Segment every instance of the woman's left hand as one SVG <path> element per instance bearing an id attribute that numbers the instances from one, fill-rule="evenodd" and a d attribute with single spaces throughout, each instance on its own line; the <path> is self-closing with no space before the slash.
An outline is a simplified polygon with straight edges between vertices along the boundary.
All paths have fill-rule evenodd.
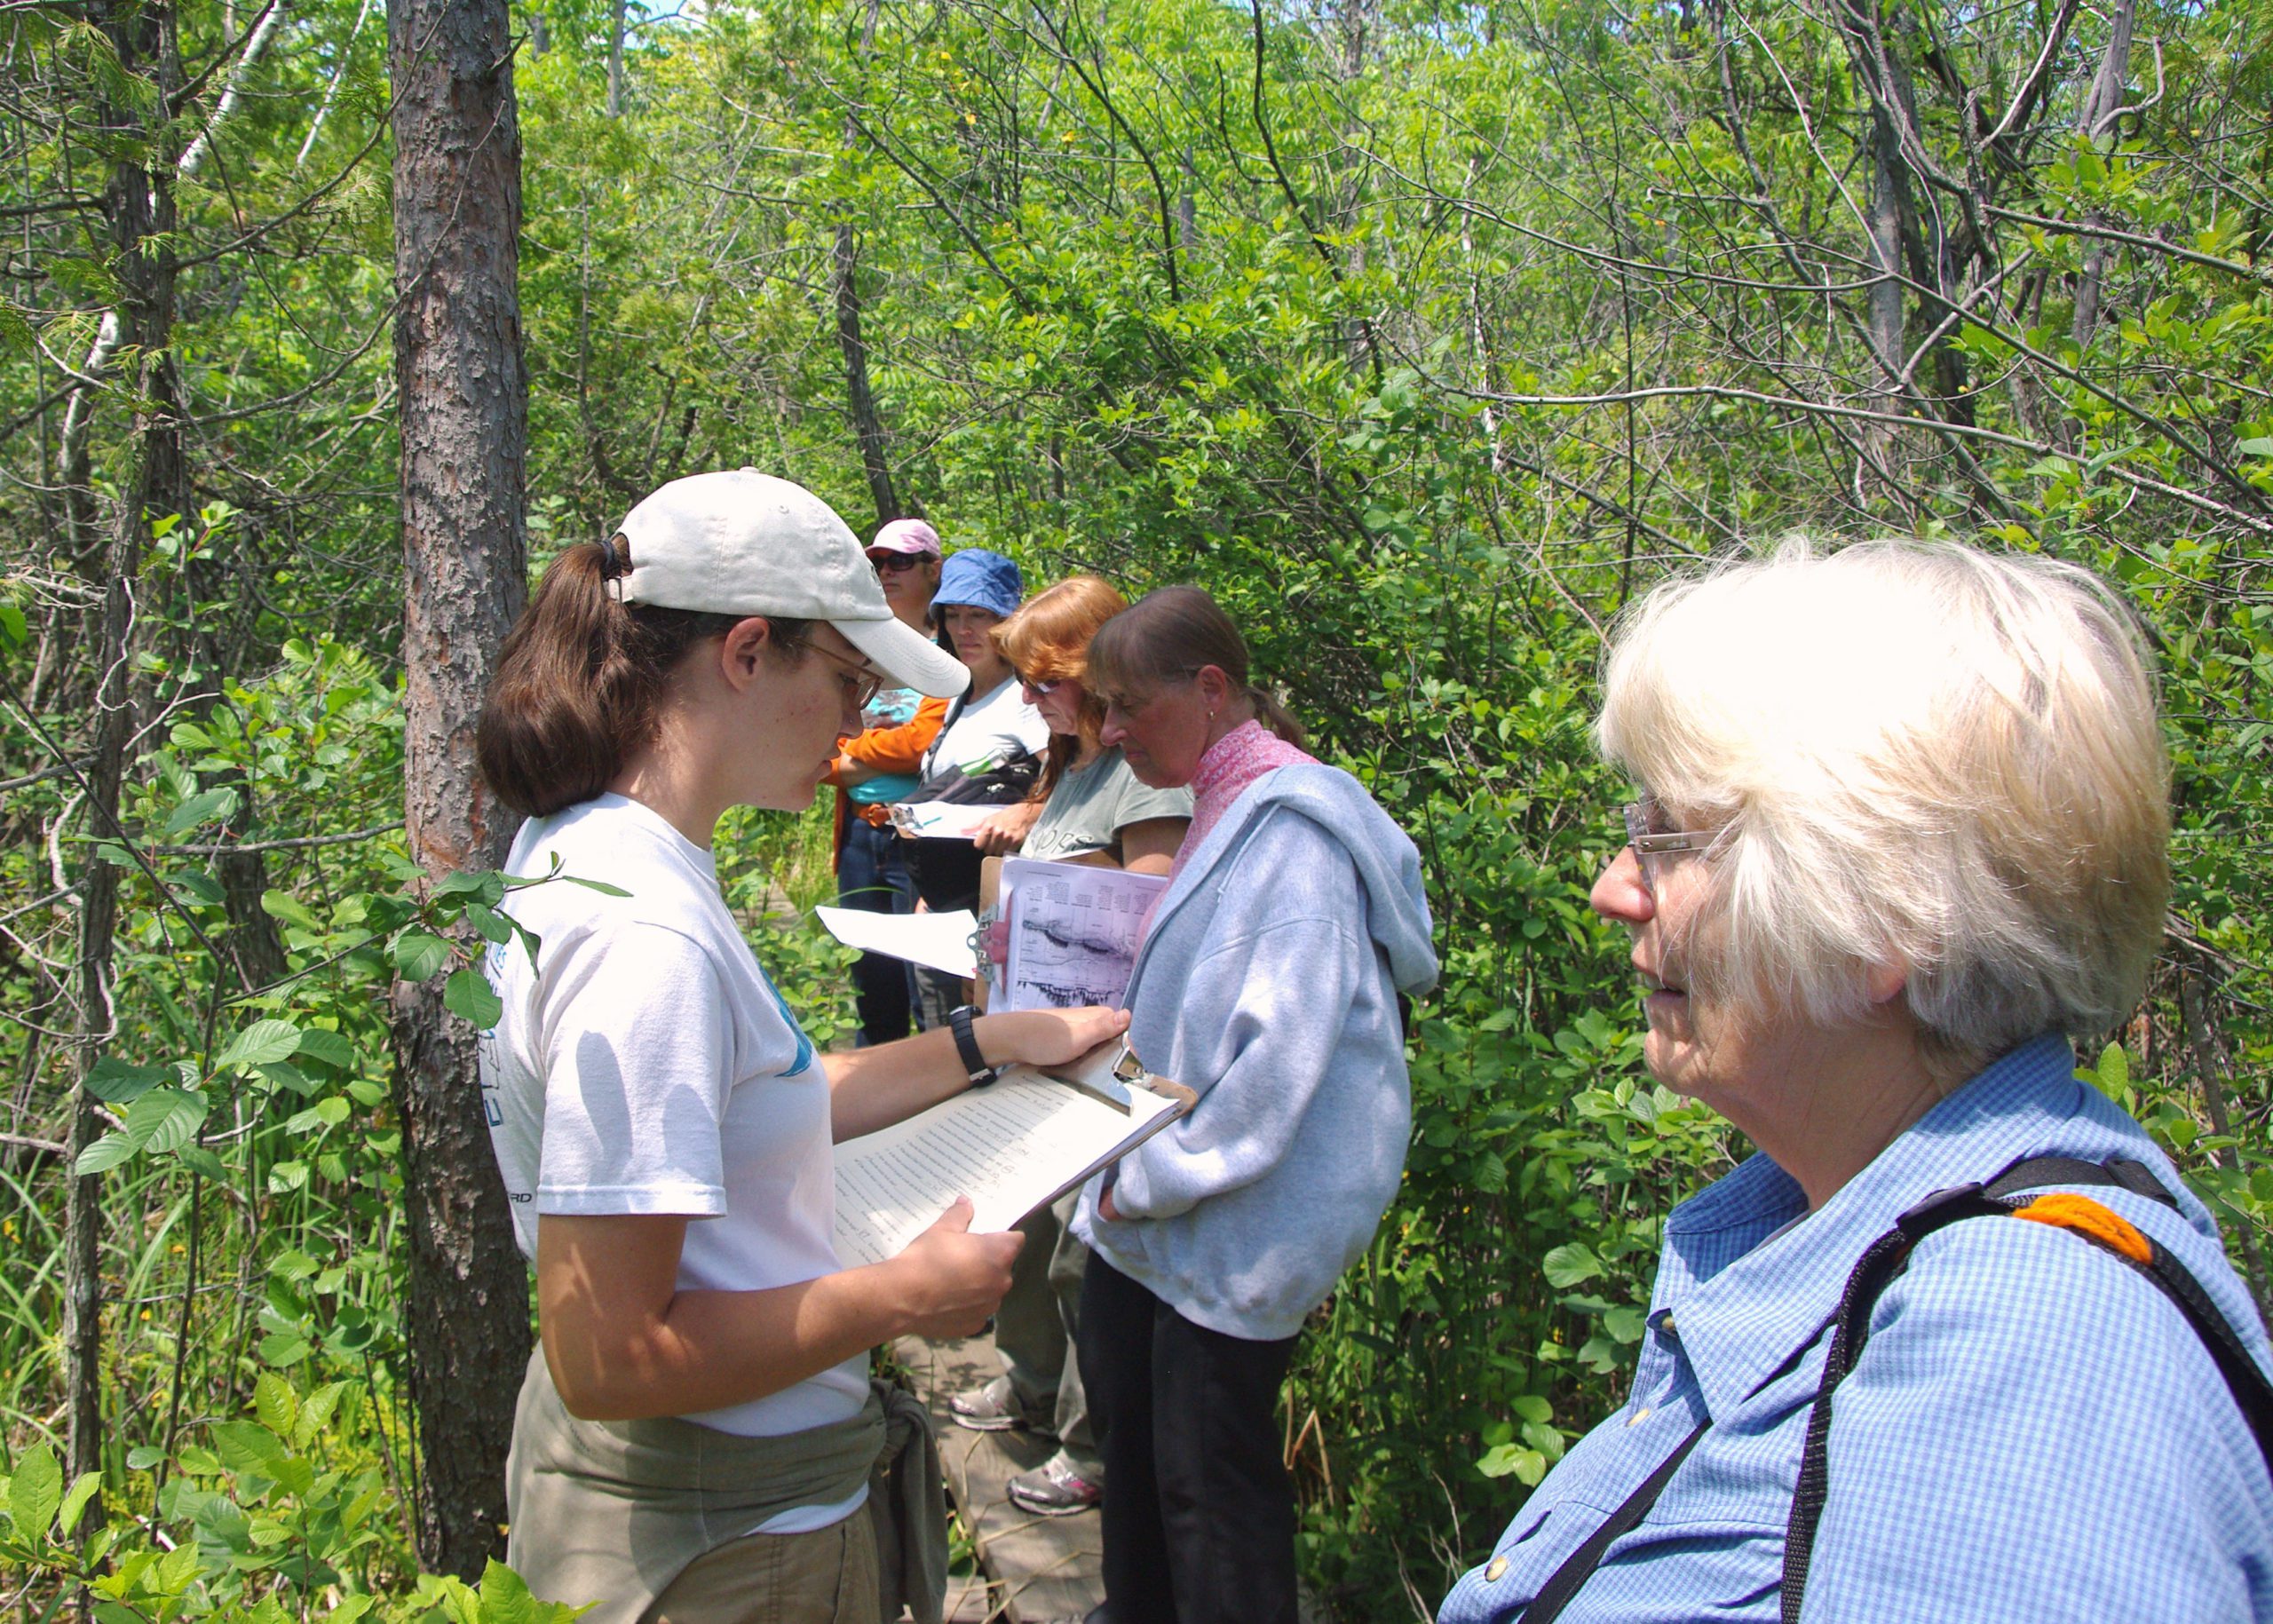
<path id="1" fill-rule="evenodd" d="M 989 815 L 973 832 L 972 842 L 982 855 L 1004 855 L 1017 852 L 1040 819 L 1043 806 L 1038 802 L 1025 802 Z"/>
<path id="2" fill-rule="evenodd" d="M 1094 1005 L 1073 1009 L 1020 1011 L 983 1016 L 974 1025 L 974 1033 L 987 1060 L 994 1064 L 1061 1065 L 1074 1059 L 1126 1032 L 1130 1018 L 1125 1010 Z"/>

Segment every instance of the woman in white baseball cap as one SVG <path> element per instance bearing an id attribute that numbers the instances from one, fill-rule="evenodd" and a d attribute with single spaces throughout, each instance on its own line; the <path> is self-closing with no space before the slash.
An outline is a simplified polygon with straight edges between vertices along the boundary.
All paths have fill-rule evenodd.
<path id="1" fill-rule="evenodd" d="M 965 1202 L 888 1263 L 842 1271 L 832 1248 L 832 1143 L 891 1124 L 1017 1061 L 1061 1063 L 1119 1033 L 1127 1018 L 1107 1010 L 994 1014 L 849 1055 L 817 1057 L 725 907 L 709 849 L 716 822 L 733 805 L 802 810 L 875 686 L 887 679 L 938 696 L 962 690 L 963 666 L 894 618 L 856 537 L 825 503 L 795 484 L 747 470 L 677 479 L 638 504 L 608 541 L 574 545 L 553 562 L 504 648 L 478 732 L 480 767 L 497 798 L 527 816 L 507 863 L 511 874 L 575 878 L 512 890 L 503 907 L 542 943 L 495 948 L 485 965 L 504 1013 L 480 1047 L 483 1097 L 520 1246 L 536 1265 L 542 1345 L 523 1385 L 509 1471 L 510 1560 L 541 1596 L 596 1607 L 600 1624 L 872 1620 L 878 1615 L 878 1546 L 867 1500 L 891 1407 L 870 1388 L 867 1350 L 898 1335 L 974 1333 L 1007 1288 L 1017 1234 L 970 1234 Z"/>

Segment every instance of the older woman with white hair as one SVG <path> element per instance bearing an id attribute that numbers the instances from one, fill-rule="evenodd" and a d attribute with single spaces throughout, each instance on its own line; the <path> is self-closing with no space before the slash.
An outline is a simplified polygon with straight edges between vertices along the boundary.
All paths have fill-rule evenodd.
<path id="1" fill-rule="evenodd" d="M 1656 590 L 1618 630 L 1609 661 L 1599 742 L 1639 784 L 1622 848 L 1593 887 L 1593 907 L 1627 929 L 1644 994 L 1646 1066 L 1661 1082 L 1723 1113 L 1758 1153 L 1672 1213 L 1628 1402 L 1569 1452 L 1442 1607 L 1443 1624 L 1660 1620 L 2273 1620 L 2273 1398 L 2266 1335 L 2206 1212 L 2141 1127 L 2077 1075 L 2070 1042 L 2110 1033 L 2135 1005 L 2161 933 L 2166 892 L 2167 774 L 2149 661 L 2125 607 L 2084 570 L 1946 544 L 1885 541 L 1826 554 L 1802 544 Z"/>

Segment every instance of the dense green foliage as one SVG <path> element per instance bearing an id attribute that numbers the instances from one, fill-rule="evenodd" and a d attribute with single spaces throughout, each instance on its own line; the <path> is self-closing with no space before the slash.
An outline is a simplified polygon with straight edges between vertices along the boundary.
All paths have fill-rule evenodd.
<path id="1" fill-rule="evenodd" d="M 2081 560 L 2123 582 L 2164 656 L 2179 808 L 2173 928 L 2151 995 L 2095 1074 L 2181 1156 L 2265 1296 L 2257 1239 L 2273 1216 L 2267 858 L 2273 512 L 2273 13 L 2261 0 L 2117 8 L 2135 40 L 2096 105 L 2111 20 L 2071 7 L 1532 4 L 1273 5 L 724 4 L 633 30 L 622 109 L 606 110 L 606 10 L 565 0 L 530 12 L 519 70 L 527 160 L 523 281 L 537 551 L 595 534 L 676 472 L 752 463 L 804 480 L 864 527 L 877 515 L 851 408 L 840 310 L 856 303 L 893 492 L 951 539 L 1006 549 L 1037 579 L 1095 567 L 1131 589 L 1196 579 L 1234 609 L 1270 677 L 1422 844 L 1446 973 L 1414 1033 L 1415 1132 L 1404 1195 L 1299 1355 L 1287 1418 L 1310 1576 L 1346 1618 L 1426 1614 L 1572 1437 L 1617 1400 L 1667 1206 L 1742 1153 L 1722 1125 L 1643 1076 L 1622 944 L 1584 906 L 1623 797 L 1587 736 L 1602 626 L 1667 568 L 1784 534 L 1949 533 Z M 0 272 L 1 502 L 19 545 L 0 574 L 1 1050 L 12 1116 L 0 1123 L 0 1429 L 13 1480 L 0 1598 L 43 1616 L 73 1562 L 110 1570 L 112 1619 L 235 1610 L 532 1617 L 503 1578 L 479 1596 L 412 1579 L 397 1164 L 383 993 L 391 977 L 455 974 L 499 922 L 494 877 L 418 902 L 399 838 L 400 734 L 384 64 L 370 5 L 311 0 L 242 75 L 243 97 L 181 189 L 177 335 L 190 494 L 139 573 L 133 664 L 138 733 L 120 830 L 91 827 L 69 772 L 89 734 L 98 521 L 125 463 L 133 404 L 116 378 L 74 393 L 115 280 L 91 201 L 115 154 L 77 107 L 151 101 L 67 7 L 12 10 L 7 198 L 24 225 Z M 63 1121 L 78 1042 L 102 1039 L 106 1451 L 97 1547 L 51 1545 L 64 1397 L 57 1369 Z M 828 884 L 820 821 L 749 819 L 721 844 L 731 897 L 820 1042 L 844 1032 L 842 955 L 794 915 Z M 71 886 L 98 842 L 126 866 L 112 1030 L 77 1007 Z M 164 161 L 209 122 L 249 21 L 201 0 L 175 13 L 184 65 L 214 77 L 149 139 Z M 74 472 L 69 408 L 93 423 Z"/>

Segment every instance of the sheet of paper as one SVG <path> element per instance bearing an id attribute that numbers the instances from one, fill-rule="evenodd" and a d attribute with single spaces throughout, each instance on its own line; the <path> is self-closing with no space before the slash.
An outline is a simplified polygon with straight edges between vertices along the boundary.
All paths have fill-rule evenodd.
<path id="1" fill-rule="evenodd" d="M 1010 859 L 1002 866 L 1001 912 L 1010 923 L 1008 955 L 1000 1001 L 989 1006 L 1008 1010 L 1073 1007 L 1092 1003 L 1118 1006 L 1122 1002 L 1150 912 L 1168 888 L 1167 879 L 1087 865 Z"/>
<path id="2" fill-rule="evenodd" d="M 1004 1231 L 1177 1110 L 1176 1101 L 1140 1088 L 1131 1090 L 1128 1114 L 1066 1083 L 1020 1067 L 986 1089 L 963 1093 L 894 1127 L 836 1146 L 835 1242 L 841 1266 L 850 1268 L 894 1256 L 942 1214 L 958 1193 L 973 1199 L 973 1231 Z"/>
<path id="3" fill-rule="evenodd" d="M 849 947 L 918 963 L 966 979 L 977 973 L 976 957 L 970 940 L 978 925 L 974 914 L 967 909 L 935 914 L 884 915 L 856 909 L 823 906 L 815 908 L 816 915 L 835 938 Z"/>
<path id="4" fill-rule="evenodd" d="M 1006 809 L 999 805 L 970 804 L 930 802 L 894 804 L 890 810 L 893 827 L 904 835 L 930 838 L 970 838 L 984 820 Z"/>

